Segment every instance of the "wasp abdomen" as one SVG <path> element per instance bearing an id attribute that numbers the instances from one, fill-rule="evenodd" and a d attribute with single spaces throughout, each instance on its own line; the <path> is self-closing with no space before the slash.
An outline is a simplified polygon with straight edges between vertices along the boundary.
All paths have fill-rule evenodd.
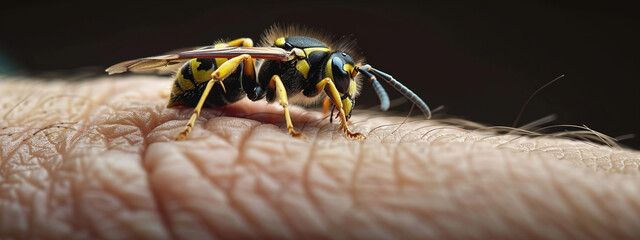
<path id="1" fill-rule="evenodd" d="M 198 58 L 187 61 L 181 68 L 176 75 L 168 105 L 168 107 L 179 106 L 195 107 L 199 101 L 199 97 L 203 94 L 205 86 L 211 78 L 211 74 L 215 71 L 218 65 L 223 63 L 227 59 Z M 227 91 L 225 92 L 220 84 L 215 84 L 205 101 L 204 107 L 223 106 L 241 99 L 245 96 L 240 79 L 242 71 L 243 63 L 234 72 L 223 81 Z"/>

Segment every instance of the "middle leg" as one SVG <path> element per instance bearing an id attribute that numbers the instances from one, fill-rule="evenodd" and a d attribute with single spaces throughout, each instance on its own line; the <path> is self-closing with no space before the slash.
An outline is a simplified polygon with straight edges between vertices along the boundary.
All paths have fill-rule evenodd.
<path id="1" fill-rule="evenodd" d="M 240 38 L 224 43 L 220 43 L 215 45 L 215 48 L 230 47 L 253 47 L 254 45 L 253 40 L 250 38 Z M 245 59 L 244 62 L 243 74 L 245 78 L 250 77 L 246 79 L 254 79 L 255 82 L 255 59 Z"/>
<path id="2" fill-rule="evenodd" d="M 288 130 L 291 136 L 298 138 L 305 138 L 305 134 L 295 132 L 291 119 L 288 107 L 288 100 L 285 88 L 279 76 L 277 75 L 273 75 L 269 83 L 269 87 L 271 90 L 275 90 L 281 106 L 284 108 L 285 118 Z"/>

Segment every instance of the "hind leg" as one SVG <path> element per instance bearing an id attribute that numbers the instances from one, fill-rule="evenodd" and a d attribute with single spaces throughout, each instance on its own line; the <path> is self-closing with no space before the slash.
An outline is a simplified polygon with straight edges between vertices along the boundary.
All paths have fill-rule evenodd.
<path id="1" fill-rule="evenodd" d="M 182 140 L 186 139 L 192 130 L 196 120 L 199 115 L 203 105 L 211 89 L 216 82 L 220 83 L 225 91 L 223 83 L 222 83 L 224 79 L 228 77 L 231 73 L 235 72 L 237 68 L 242 62 L 247 60 L 252 61 L 251 55 L 244 54 L 239 56 L 232 58 L 226 61 L 215 70 L 211 75 L 211 80 L 209 80 L 196 106 L 190 119 L 185 127 L 186 128 L 177 135 L 176 140 Z"/>

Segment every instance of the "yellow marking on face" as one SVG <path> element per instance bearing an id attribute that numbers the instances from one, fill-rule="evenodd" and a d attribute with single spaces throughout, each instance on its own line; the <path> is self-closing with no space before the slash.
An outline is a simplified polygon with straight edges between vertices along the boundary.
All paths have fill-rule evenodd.
<path id="1" fill-rule="evenodd" d="M 213 69 L 205 70 L 197 70 L 198 68 L 201 64 L 202 63 L 196 60 L 198 59 L 192 59 L 190 61 L 192 73 L 196 82 L 199 83 L 203 83 L 209 81 L 211 78 L 211 74 L 213 73 Z"/>
<path id="2" fill-rule="evenodd" d="M 308 74 L 310 69 L 310 67 L 308 63 L 305 59 L 299 59 L 296 64 L 296 68 L 304 77 L 306 79 L 308 78 Z"/>
<path id="3" fill-rule="evenodd" d="M 344 70 L 351 76 L 354 69 L 354 66 L 350 64 L 347 63 L 343 65 L 343 70 Z"/>
<path id="4" fill-rule="evenodd" d="M 195 87 L 191 80 L 187 79 L 185 79 L 182 73 L 179 73 L 176 80 L 183 91 L 186 91 L 194 89 Z"/>
<path id="5" fill-rule="evenodd" d="M 281 38 L 277 38 L 275 41 L 276 46 L 277 46 L 281 47 L 285 45 L 286 41 L 284 37 L 279 37 Z"/>

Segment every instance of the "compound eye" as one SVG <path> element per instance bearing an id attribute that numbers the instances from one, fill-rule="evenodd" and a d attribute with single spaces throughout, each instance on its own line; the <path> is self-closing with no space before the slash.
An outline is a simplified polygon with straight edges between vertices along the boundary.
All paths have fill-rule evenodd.
<path id="1" fill-rule="evenodd" d="M 332 67 L 331 67 L 333 79 L 337 89 L 339 92 L 344 94 L 348 92 L 350 81 L 350 74 L 346 71 L 343 68 L 343 67 L 345 63 L 343 59 L 339 57 L 333 57 L 332 62 Z"/>

